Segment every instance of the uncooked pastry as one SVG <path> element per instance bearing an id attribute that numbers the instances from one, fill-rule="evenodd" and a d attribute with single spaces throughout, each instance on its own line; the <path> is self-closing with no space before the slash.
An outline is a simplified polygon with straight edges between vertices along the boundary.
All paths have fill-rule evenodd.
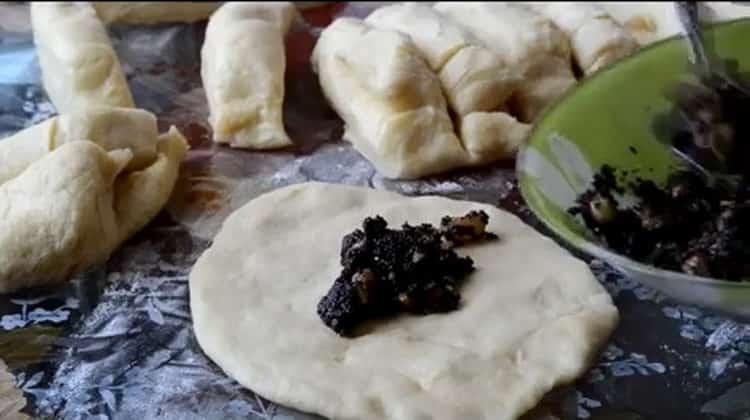
<path id="1" fill-rule="evenodd" d="M 27 420 L 31 418 L 20 411 L 25 407 L 27 403 L 22 390 L 18 389 L 15 376 L 8 370 L 8 367 L 2 359 L 0 359 L 0 418 L 4 420 Z"/>
<path id="2" fill-rule="evenodd" d="M 188 23 L 207 19 L 217 9 L 221 6 L 222 2 L 153 2 L 139 1 L 137 2 L 91 2 L 99 16 L 105 24 L 144 24 L 142 25 L 165 23 Z"/>
<path id="3" fill-rule="evenodd" d="M 483 130 L 477 129 L 462 141 L 456 136 L 439 80 L 419 53 L 417 48 L 408 36 L 396 31 L 375 29 L 361 20 L 353 18 L 339 18 L 326 28 L 319 37 L 311 58 L 314 71 L 318 74 L 324 94 L 345 123 L 344 137 L 374 165 L 380 173 L 390 178 L 415 178 L 443 172 L 460 167 L 484 164 L 507 156 L 509 146 L 505 137 L 489 137 L 478 134 Z M 478 126 L 485 125 L 478 119 Z"/>
<path id="4" fill-rule="evenodd" d="M 119 23 L 126 24 L 140 24 L 144 25 L 166 23 L 190 23 L 207 19 L 225 2 L 93 2 L 94 7 L 102 20 L 107 24 Z M 331 2 L 293 2 L 298 9 L 303 10 L 315 8 Z"/>
<path id="5" fill-rule="evenodd" d="M 439 76 L 444 88 L 449 104 L 458 115 L 462 116 L 474 111 L 493 111 L 504 105 L 517 88 L 521 80 L 520 74 L 512 68 L 498 55 L 488 49 L 466 29 L 452 21 L 428 5 L 412 2 L 406 2 L 383 7 L 375 10 L 364 21 L 377 29 L 394 30 L 407 34 L 435 73 Z"/>
<path id="6" fill-rule="evenodd" d="M 576 83 L 572 68 L 570 46 L 566 35 L 549 19 L 519 4 L 487 2 L 439 2 L 433 7 L 437 10 L 468 29 L 489 48 L 505 59 L 509 65 L 521 72 L 523 79 L 521 86 L 514 98 L 514 103 L 511 109 L 522 122 L 532 122 L 549 105 Z"/>
<path id="7" fill-rule="evenodd" d="M 506 108 L 506 103 L 519 87 L 521 76 L 499 56 L 487 48 L 467 30 L 450 20 L 428 5 L 412 2 L 406 2 L 375 9 L 364 21 L 378 29 L 399 31 L 409 36 L 422 56 L 438 76 L 449 104 L 457 116 L 458 131 L 461 139 L 466 146 L 475 144 L 493 145 L 494 151 L 488 151 L 499 159 L 512 157 L 526 138 L 530 127 L 518 121 L 508 113 L 499 110 Z M 493 135 L 488 138 L 476 138 L 476 136 Z M 507 147 L 497 147 L 498 143 Z"/>
<path id="8" fill-rule="evenodd" d="M 106 30 L 91 4 L 84 2 L 32 2 L 30 7 L 34 41 L 37 49 L 44 87 L 51 101 L 59 114 L 67 113 L 97 105 L 120 107 L 134 107 L 133 99 L 120 63 L 112 46 Z"/>
<path id="9" fill-rule="evenodd" d="M 207 96 L 214 141 L 242 148 L 265 149 L 282 147 L 292 144 L 284 129 L 282 114 L 284 95 L 284 76 L 286 67 L 284 37 L 297 14 L 295 7 L 289 2 L 231 2 L 224 5 L 212 15 L 207 26 L 205 39 L 201 53 L 202 58 L 201 71 L 203 85 Z"/>
<path id="10" fill-rule="evenodd" d="M 157 140 L 158 134 L 156 117 L 148 111 L 132 108 L 119 108 L 94 106 L 51 118 L 21 131 L 0 141 L 0 185 L 18 175 L 32 163 L 40 159 L 48 153 L 66 143 L 79 140 L 88 140 L 96 143 L 108 151 L 127 147 L 134 154 L 126 169 L 133 170 L 142 168 L 152 163 L 157 154 Z"/>
<path id="11" fill-rule="evenodd" d="M 704 13 L 701 14 L 701 18 L 713 22 L 718 22 L 728 20 L 750 17 L 750 5 L 746 2 L 737 2 L 714 1 L 710 2 L 700 2 L 699 4 L 703 9 Z"/>
<path id="12" fill-rule="evenodd" d="M 177 179 L 179 167 L 187 148 L 187 142 L 173 126 L 168 133 L 160 136 L 157 146 L 157 157 L 147 168 L 129 173 L 126 168 L 134 154 L 127 148 L 108 152 L 91 141 L 75 141 L 64 144 L 30 165 L 16 177 L 0 185 L 0 268 L 0 294 L 34 286 L 58 284 L 96 264 L 104 262 L 119 245 L 149 222 L 161 209 L 167 200 Z"/>
<path id="13" fill-rule="evenodd" d="M 335 419 L 444 420 L 512 420 L 533 407 L 547 391 L 582 375 L 591 359 L 617 324 L 618 313 L 605 289 L 596 280 L 586 265 L 512 215 L 492 206 L 438 197 L 411 198 L 384 191 L 319 183 L 306 183 L 288 187 L 260 196 L 232 214 L 225 222 L 210 248 L 199 258 L 189 277 L 191 309 L 196 336 L 203 351 L 236 381 L 274 402 Z M 437 224 L 444 215 L 462 215 L 475 208 L 489 213 L 489 231 L 499 234 L 499 241 L 458 249 L 458 253 L 471 255 L 478 270 L 461 287 L 462 305 L 457 311 L 426 316 L 403 315 L 373 327 L 370 333 L 353 339 L 341 338 L 323 324 L 316 312 L 316 306 L 340 271 L 339 254 L 342 237 L 359 226 L 365 217 L 379 214 L 395 227 L 404 222 Z"/>
<path id="14" fill-rule="evenodd" d="M 599 2 L 599 6 L 604 9 L 612 16 L 626 27 L 642 46 L 676 35 L 684 33 L 673 2 Z M 746 17 L 750 16 L 750 7 L 740 4 L 743 2 L 727 2 L 698 2 L 698 8 L 701 21 L 708 22 L 718 22 Z"/>
<path id="15" fill-rule="evenodd" d="M 641 45 L 646 45 L 682 32 L 682 28 L 675 10 L 674 2 L 598 2 L 599 6 L 607 11 L 613 18 L 624 26 Z"/>
<path id="16" fill-rule="evenodd" d="M 531 2 L 526 4 L 536 11 L 551 19 L 570 39 L 573 56 L 578 66 L 587 76 L 605 66 L 620 60 L 636 51 L 639 46 L 636 40 L 622 25 L 617 22 L 603 9 L 595 4 L 583 2 Z"/>

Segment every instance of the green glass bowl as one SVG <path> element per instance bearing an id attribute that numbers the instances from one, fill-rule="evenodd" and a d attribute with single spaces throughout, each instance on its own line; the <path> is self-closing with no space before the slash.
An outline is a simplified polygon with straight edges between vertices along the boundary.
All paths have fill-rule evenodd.
<path id="1" fill-rule="evenodd" d="M 750 319 L 750 283 L 739 283 L 696 276 L 655 268 L 616 253 L 597 243 L 579 219 L 568 214 L 566 210 L 573 206 L 575 198 L 588 187 L 595 171 L 603 164 L 630 170 L 642 178 L 661 183 L 678 163 L 664 146 L 658 142 L 652 128 L 655 116 L 671 107 L 664 93 L 679 81 L 689 79 L 687 49 L 682 37 L 674 37 L 653 45 L 581 82 L 545 113 L 534 127 L 528 143 L 518 155 L 517 166 L 520 189 L 525 201 L 538 218 L 557 235 L 572 246 L 596 258 L 602 259 L 628 276 L 683 302 L 702 306 Z M 720 57 L 737 60 L 740 72 L 750 72 L 750 19 L 740 19 L 714 25 L 706 29 L 706 38 Z"/>

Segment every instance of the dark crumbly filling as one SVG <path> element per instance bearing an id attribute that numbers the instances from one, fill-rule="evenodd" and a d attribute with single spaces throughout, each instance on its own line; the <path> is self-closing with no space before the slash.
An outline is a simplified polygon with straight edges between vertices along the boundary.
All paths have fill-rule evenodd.
<path id="1" fill-rule="evenodd" d="M 404 223 L 401 230 L 388 229 L 386 220 L 379 216 L 365 219 L 361 228 L 347 235 L 342 239 L 341 260 L 343 270 L 327 293 L 319 302 L 317 312 L 326 325 L 340 335 L 349 337 L 356 326 L 366 320 L 402 312 L 425 314 L 445 312 L 456 310 L 461 299 L 456 283 L 474 270 L 474 263 L 470 257 L 460 257 L 453 251 L 454 247 L 498 237 L 485 231 L 489 218 L 484 211 L 473 211 L 461 217 L 443 217 L 440 229 L 428 224 L 413 226 Z"/>
<path id="2" fill-rule="evenodd" d="M 657 136 L 707 171 L 734 175 L 742 181 L 737 185 L 722 184 L 708 185 L 702 173 L 695 168 L 676 172 L 670 176 L 665 186 L 661 187 L 649 181 L 639 180 L 630 186 L 639 203 L 633 208 L 621 208 L 612 192 L 623 192 L 616 184 L 613 168 L 605 166 L 596 176 L 591 188 L 580 196 L 570 212 L 581 215 L 586 225 L 611 248 L 634 259 L 663 268 L 699 275 L 738 281 L 750 279 L 750 157 L 750 119 L 746 114 L 750 106 L 750 97 L 728 84 L 725 79 L 714 76 L 700 76 L 694 81 L 678 85 L 672 96 L 674 106 L 655 120 L 654 128 Z"/>
<path id="3" fill-rule="evenodd" d="M 575 215 L 581 215 L 587 227 L 610 248 L 636 260 L 666 269 L 736 281 L 750 278 L 750 198 L 745 187 L 735 190 L 718 187 L 709 187 L 701 176 L 691 171 L 680 171 L 671 175 L 663 189 L 650 181 L 638 180 L 631 185 L 632 193 L 638 198 L 638 204 L 631 208 L 622 208 L 612 192 L 622 191 L 616 184 L 613 168 L 604 166 L 596 176 L 592 187 L 578 197 L 576 205 L 568 211 Z"/>

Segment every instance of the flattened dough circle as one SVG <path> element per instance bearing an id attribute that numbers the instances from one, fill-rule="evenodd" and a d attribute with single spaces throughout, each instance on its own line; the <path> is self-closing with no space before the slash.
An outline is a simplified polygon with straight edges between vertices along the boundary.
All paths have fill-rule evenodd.
<path id="1" fill-rule="evenodd" d="M 225 372 L 250 389 L 275 402 L 335 419 L 488 419 L 513 419 L 534 406 L 547 391 L 584 373 L 588 362 L 617 324 L 618 313 L 605 289 L 596 281 L 586 265 L 512 215 L 490 206 L 438 197 L 411 198 L 384 191 L 319 183 L 306 183 L 287 187 L 261 196 L 230 215 L 210 248 L 201 256 L 190 274 L 190 300 L 195 332 L 202 348 Z M 458 250 L 473 257 L 478 270 L 462 285 L 462 307 L 456 312 L 419 317 L 406 315 L 378 326 L 370 333 L 354 339 L 341 338 L 325 327 L 316 314 L 316 304 L 338 274 L 340 243 L 343 235 L 358 227 L 366 216 L 381 215 L 394 227 L 405 223 L 437 223 L 444 214 L 461 215 L 471 209 L 484 209 L 490 216 L 489 230 L 500 235 L 499 241 Z"/>

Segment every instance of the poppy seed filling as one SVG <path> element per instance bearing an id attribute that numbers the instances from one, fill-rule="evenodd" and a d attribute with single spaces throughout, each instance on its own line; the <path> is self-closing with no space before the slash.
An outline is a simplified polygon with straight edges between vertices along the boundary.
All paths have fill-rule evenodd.
<path id="1" fill-rule="evenodd" d="M 469 257 L 459 257 L 453 248 L 488 239 L 497 239 L 496 235 L 485 231 L 490 217 L 483 211 L 472 211 L 461 217 L 444 216 L 439 229 L 427 223 L 415 226 L 404 224 L 401 230 L 389 229 L 385 220 L 379 216 L 365 219 L 361 227 L 343 237 L 340 257 L 343 268 L 326 295 L 318 302 L 317 311 L 323 323 L 341 336 L 351 336 L 356 326 L 367 320 L 405 312 L 424 315 L 432 313 L 447 312 L 457 309 L 461 298 L 456 284 L 475 269 L 473 260 Z"/>

